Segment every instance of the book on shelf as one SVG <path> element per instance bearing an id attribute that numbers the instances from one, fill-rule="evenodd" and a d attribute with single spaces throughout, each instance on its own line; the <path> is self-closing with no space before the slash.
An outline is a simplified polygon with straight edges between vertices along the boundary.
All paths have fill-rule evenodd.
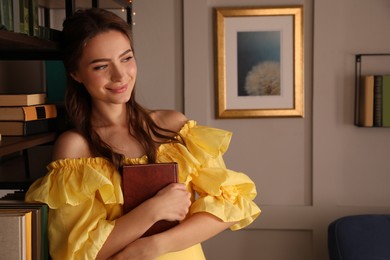
<path id="1" fill-rule="evenodd" d="M 38 93 L 18 94 L 6 94 L 2 93 L 4 94 L 0 94 L 0 106 L 25 106 L 38 105 L 45 104 L 47 96 L 46 93 Z"/>
<path id="2" fill-rule="evenodd" d="M 20 33 L 26 34 L 29 35 L 29 12 L 29 0 L 19 0 L 19 12 L 20 10 L 19 21 Z"/>
<path id="3" fill-rule="evenodd" d="M 9 31 L 13 31 L 13 5 L 12 0 L 1 0 L 0 3 L 0 23 L 3 27 L 5 29 Z"/>
<path id="4" fill-rule="evenodd" d="M 16 209 L 0 208 L 0 243 L 1 259 L 32 259 L 32 212 L 27 209 Z"/>
<path id="5" fill-rule="evenodd" d="M 358 116 L 358 121 L 357 125 L 361 126 L 370 127 L 390 127 L 390 75 L 366 75 L 361 78 L 359 91 Z"/>
<path id="6" fill-rule="evenodd" d="M 385 127 L 390 127 L 390 75 L 383 75 L 382 86 L 382 125 Z"/>
<path id="7" fill-rule="evenodd" d="M 29 121 L 0 121 L 0 132 L 4 136 L 26 136 L 53 131 L 56 129 L 56 122 L 54 118 L 49 119 L 44 119 Z"/>
<path id="8" fill-rule="evenodd" d="M 383 76 L 381 75 L 374 75 L 374 101 L 373 120 L 373 126 L 377 127 L 381 127 L 382 125 L 382 105 L 383 107 L 382 98 L 382 86 Z"/>
<path id="9" fill-rule="evenodd" d="M 361 81 L 359 92 L 359 110 L 358 125 L 368 127 L 373 126 L 374 104 L 374 76 L 372 75 L 365 75 L 367 76 L 362 76 Z"/>
<path id="10" fill-rule="evenodd" d="M 28 0 L 28 14 L 29 22 L 28 20 L 29 26 L 29 35 L 32 36 L 39 36 L 38 14 L 38 0 Z"/>
<path id="11" fill-rule="evenodd" d="M 140 164 L 130 165 L 124 165 L 122 171 L 122 186 L 124 199 L 123 212 L 126 213 L 130 211 L 148 199 L 156 195 L 159 190 L 172 183 L 176 183 L 178 180 L 178 168 L 177 163 L 173 162 L 169 163 Z M 165 231 L 177 225 L 180 222 L 176 221 L 160 220 L 154 224 L 151 228 L 144 233 L 142 237 L 148 236 Z"/>
<path id="12" fill-rule="evenodd" d="M 0 107 L 0 121 L 29 121 L 41 119 L 57 118 L 57 108 L 55 104 L 44 104 L 42 105 L 23 106 L 5 107 Z"/>
<path id="13" fill-rule="evenodd" d="M 43 203 L 30 203 L 23 200 L 0 200 L 0 215 L 2 211 L 31 212 L 31 251 L 32 259 L 49 259 L 48 240 L 48 228 L 47 224 L 48 218 L 48 206 Z"/>
<path id="14" fill-rule="evenodd" d="M 12 0 L 12 6 L 13 24 L 13 31 L 17 33 L 19 33 L 21 31 L 20 22 L 20 12 L 21 14 L 20 7 L 20 1 L 18 0 Z"/>

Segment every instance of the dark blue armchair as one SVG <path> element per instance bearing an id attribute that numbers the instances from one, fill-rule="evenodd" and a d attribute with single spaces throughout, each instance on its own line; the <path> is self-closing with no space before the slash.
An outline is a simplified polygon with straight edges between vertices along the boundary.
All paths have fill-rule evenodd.
<path id="1" fill-rule="evenodd" d="M 390 215 L 371 215 L 360 215 L 348 216 L 337 219 L 330 224 L 328 228 L 328 245 L 330 260 L 390 260 Z"/>

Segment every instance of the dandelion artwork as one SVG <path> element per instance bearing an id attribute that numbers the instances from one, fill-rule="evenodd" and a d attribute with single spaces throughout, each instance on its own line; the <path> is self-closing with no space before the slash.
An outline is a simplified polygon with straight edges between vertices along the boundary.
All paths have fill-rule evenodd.
<path id="1" fill-rule="evenodd" d="M 254 32 L 237 32 L 237 63 L 238 85 L 238 96 L 257 96 L 280 95 L 281 91 L 280 80 L 280 31 L 256 31 Z"/>
<path id="2" fill-rule="evenodd" d="M 287 6 L 285 7 L 266 7 L 240 8 L 222 7 L 216 8 L 216 40 L 217 78 L 216 82 L 217 90 L 216 94 L 217 101 L 216 112 L 217 118 L 281 117 L 303 117 L 304 112 L 303 91 L 303 35 L 302 6 Z"/>

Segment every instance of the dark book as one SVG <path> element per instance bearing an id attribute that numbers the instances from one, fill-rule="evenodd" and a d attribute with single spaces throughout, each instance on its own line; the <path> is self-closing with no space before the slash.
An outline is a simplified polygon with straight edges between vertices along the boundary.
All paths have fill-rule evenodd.
<path id="1" fill-rule="evenodd" d="M 24 121 L 0 121 L 0 133 L 4 136 L 26 136 L 54 131 L 56 127 L 56 123 L 55 119 L 40 119 L 42 120 Z"/>
<path id="2" fill-rule="evenodd" d="M 122 175 L 122 184 L 124 199 L 123 213 L 127 213 L 148 199 L 156 195 L 158 191 L 170 184 L 177 182 L 178 172 L 177 163 L 170 163 L 142 164 L 132 165 L 124 165 Z M 175 226 L 180 222 L 174 221 L 160 220 L 154 224 L 151 228 L 144 233 L 142 237 L 150 236 L 167 230 Z"/>
<path id="3" fill-rule="evenodd" d="M 373 126 L 376 127 L 381 127 L 382 125 L 382 84 L 383 76 L 381 75 L 374 75 L 374 109 L 373 114 L 374 112 L 373 121 Z"/>

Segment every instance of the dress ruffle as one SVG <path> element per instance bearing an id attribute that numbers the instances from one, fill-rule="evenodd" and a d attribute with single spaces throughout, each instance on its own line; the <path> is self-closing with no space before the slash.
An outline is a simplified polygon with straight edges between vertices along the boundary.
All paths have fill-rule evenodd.
<path id="1" fill-rule="evenodd" d="M 113 166 L 106 160 L 102 158 L 80 158 L 78 159 L 70 159 L 58 160 L 51 163 L 47 167 L 49 172 L 46 176 L 38 180 L 31 186 L 26 195 L 27 200 L 31 199 L 48 204 L 51 209 L 56 209 L 67 204 L 74 206 L 78 205 L 96 196 L 96 192 L 99 192 L 103 202 L 107 204 L 123 203 L 123 196 L 120 188 L 121 182 L 121 178 Z"/>
<path id="2" fill-rule="evenodd" d="M 161 146 L 157 156 L 159 162 L 165 162 L 174 161 L 178 162 L 179 168 L 179 181 L 187 184 L 189 189 L 198 193 L 198 197 L 191 207 L 190 214 L 194 214 L 198 212 L 207 212 L 217 217 L 226 222 L 238 222 L 230 228 L 236 230 L 244 227 L 250 224 L 259 215 L 261 211 L 253 201 L 257 194 L 255 186 L 253 182 L 247 175 L 227 169 L 222 157 L 227 150 L 232 136 L 231 132 L 226 131 L 219 129 L 202 126 L 197 126 L 195 121 L 190 121 L 180 130 L 180 135 L 184 142 L 185 146 L 179 143 L 173 143 Z"/>

